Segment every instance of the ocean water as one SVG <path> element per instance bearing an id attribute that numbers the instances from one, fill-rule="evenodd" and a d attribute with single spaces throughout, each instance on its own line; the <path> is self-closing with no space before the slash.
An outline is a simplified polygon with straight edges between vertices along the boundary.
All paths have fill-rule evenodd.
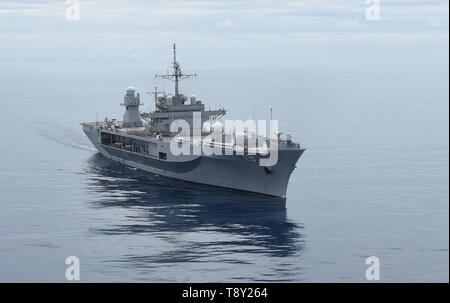
<path id="1" fill-rule="evenodd" d="M 155 282 L 243 282 L 252 281 L 327 282 L 366 282 L 366 257 L 379 257 L 381 282 L 449 281 L 449 115 L 448 74 L 416 74 L 397 72 L 365 72 L 212 70 L 198 71 L 200 79 L 182 81 L 181 89 L 188 94 L 194 93 L 212 108 L 225 106 L 231 119 L 268 118 L 271 106 L 282 131 L 289 132 L 307 148 L 291 178 L 286 201 L 250 194 L 167 179 L 116 164 L 98 154 L 82 133 L 80 122 L 101 120 L 106 116 L 120 118 L 123 110 L 119 105 L 127 86 L 134 85 L 141 94 L 147 110 L 152 104 L 151 96 L 146 94 L 156 84 L 167 91 L 171 86 L 152 80 L 152 71 L 116 69 L 21 69 L 0 71 L 0 127 L 2 131 L 0 147 L 0 282 L 64 282 L 67 256 L 77 256 L 80 260 L 80 281 Z"/>

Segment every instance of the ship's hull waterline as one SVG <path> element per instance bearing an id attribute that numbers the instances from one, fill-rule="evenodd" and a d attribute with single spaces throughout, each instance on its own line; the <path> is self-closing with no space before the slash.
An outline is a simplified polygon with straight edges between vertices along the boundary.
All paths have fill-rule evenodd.
<path id="1" fill-rule="evenodd" d="M 270 173 L 256 162 L 244 156 L 235 156 L 219 155 L 190 157 L 185 161 L 167 161 L 102 144 L 100 141 L 100 130 L 95 127 L 88 126 L 84 126 L 83 130 L 91 142 L 102 155 L 114 161 L 145 171 L 163 176 L 191 182 L 221 187 L 279 197 L 285 198 L 288 182 L 291 174 L 299 158 L 305 149 L 296 148 L 279 150 L 278 159 L 276 165 L 271 168 Z"/>

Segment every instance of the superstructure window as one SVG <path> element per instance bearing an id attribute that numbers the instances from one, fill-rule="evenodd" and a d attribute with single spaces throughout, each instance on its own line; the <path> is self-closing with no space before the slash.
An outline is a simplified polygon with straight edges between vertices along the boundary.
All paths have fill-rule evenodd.
<path id="1" fill-rule="evenodd" d="M 101 143 L 104 144 L 111 144 L 112 142 L 112 135 L 108 133 L 102 132 L 101 135 Z"/>
<path id="2" fill-rule="evenodd" d="M 167 154 L 163 152 L 159 152 L 159 159 L 166 160 L 167 160 Z"/>

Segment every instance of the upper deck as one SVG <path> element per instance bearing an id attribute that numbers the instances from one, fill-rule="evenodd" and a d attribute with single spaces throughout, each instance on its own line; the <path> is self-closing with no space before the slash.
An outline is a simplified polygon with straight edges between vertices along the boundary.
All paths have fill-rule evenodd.
<path id="1" fill-rule="evenodd" d="M 216 140 L 208 136 L 212 132 L 204 133 L 199 137 L 184 137 L 178 136 L 174 139 L 174 136 L 166 136 L 159 134 L 155 134 L 148 126 L 136 127 L 122 127 L 120 122 L 114 121 L 104 121 L 100 122 L 92 122 L 82 123 L 83 127 L 100 129 L 102 133 L 107 133 L 125 138 L 135 139 L 141 141 L 153 142 L 157 141 L 162 142 L 170 142 L 175 139 L 179 143 L 187 143 L 193 145 L 201 145 L 205 144 L 211 147 L 221 147 L 238 151 L 247 151 L 249 147 L 247 146 L 250 142 L 249 138 L 253 138 L 256 147 L 254 148 L 258 153 L 267 154 L 267 148 L 272 148 L 275 142 L 278 149 L 291 149 L 293 148 L 302 150 L 306 149 L 299 144 L 289 139 L 283 139 L 279 136 L 277 139 L 269 138 L 262 136 L 254 136 L 257 134 L 244 134 L 245 138 L 238 139 L 239 135 L 233 133 L 223 132 L 222 140 Z M 262 145 L 256 142 L 259 141 L 263 142 Z"/>
<path id="2" fill-rule="evenodd" d="M 83 127 L 96 128 L 105 132 L 112 133 L 119 135 L 127 136 L 132 137 L 137 137 L 141 139 L 145 139 L 158 138 L 158 136 L 158 135 L 151 131 L 147 126 L 133 127 L 123 127 L 122 122 L 114 121 L 116 120 L 111 121 L 107 120 L 108 121 L 94 122 L 90 122 L 82 123 Z M 159 136 L 161 139 L 164 136 Z"/>

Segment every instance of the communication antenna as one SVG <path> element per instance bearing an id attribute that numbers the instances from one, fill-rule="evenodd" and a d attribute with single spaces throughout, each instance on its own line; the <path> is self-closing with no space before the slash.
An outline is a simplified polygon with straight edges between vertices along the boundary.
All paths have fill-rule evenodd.
<path id="1" fill-rule="evenodd" d="M 270 108 L 270 115 L 269 128 L 269 132 L 271 138 L 271 134 L 273 127 L 272 128 L 273 113 L 272 108 Z"/>
<path id="2" fill-rule="evenodd" d="M 157 99 L 158 93 L 157 86 L 154 87 L 154 93 L 153 91 L 154 96 L 155 110 L 157 109 Z"/>
<path id="3" fill-rule="evenodd" d="M 197 73 L 191 74 L 183 74 L 180 64 L 176 61 L 176 45 L 177 44 L 173 43 L 173 68 L 172 72 L 168 72 L 165 74 L 159 74 L 155 75 L 155 78 L 161 78 L 173 81 L 175 82 L 175 96 L 179 96 L 179 81 L 192 77 L 198 77 Z"/>
<path id="4" fill-rule="evenodd" d="M 158 91 L 158 87 L 156 86 L 155 86 L 153 91 L 151 92 L 147 92 L 148 94 L 152 94 L 154 96 L 154 100 L 155 110 L 159 109 L 157 108 L 158 94 L 164 94 L 165 96 L 165 92 L 163 91 Z M 149 108 L 149 109 L 151 113 L 151 108 Z"/>

